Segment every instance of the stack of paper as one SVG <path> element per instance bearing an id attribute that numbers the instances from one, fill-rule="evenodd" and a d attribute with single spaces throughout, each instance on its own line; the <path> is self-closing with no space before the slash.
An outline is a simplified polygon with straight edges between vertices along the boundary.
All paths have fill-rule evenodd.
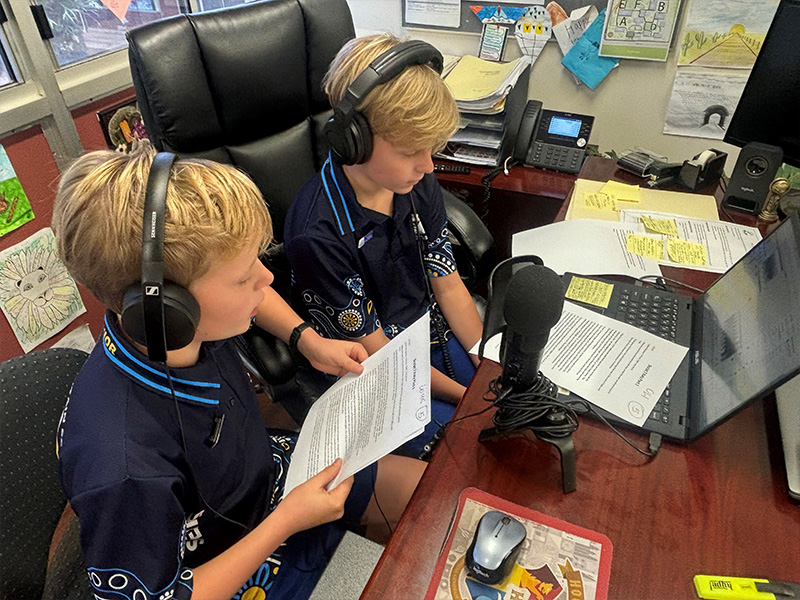
<path id="1" fill-rule="evenodd" d="M 513 107 L 521 108 L 524 98 L 517 93 L 511 94 L 517 82 L 530 63 L 525 57 L 506 63 L 492 62 L 468 55 L 461 58 L 444 79 L 453 94 L 461 114 L 461 127 L 450 139 L 447 147 L 438 156 L 453 160 L 486 166 L 495 166 L 500 162 L 509 133 L 509 114 L 515 114 Z"/>
<path id="2" fill-rule="evenodd" d="M 467 55 L 462 58 L 445 79 L 461 111 L 472 113 L 497 114 L 503 110 L 505 98 L 514 86 L 522 73 L 529 63 L 524 57 L 508 63 L 499 63 L 486 61 L 474 56 Z"/>

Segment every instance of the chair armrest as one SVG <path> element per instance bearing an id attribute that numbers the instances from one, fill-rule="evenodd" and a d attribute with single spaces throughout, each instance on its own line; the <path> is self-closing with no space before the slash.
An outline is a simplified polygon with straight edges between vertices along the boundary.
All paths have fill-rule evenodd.
<path id="1" fill-rule="evenodd" d="M 297 365 L 290 352 L 288 345 L 281 340 L 258 327 L 253 325 L 242 337 L 242 341 L 239 345 L 239 350 L 244 356 L 255 368 L 258 374 L 270 385 L 277 385 L 285 383 L 292 379 L 297 371 Z"/>
<path id="2" fill-rule="evenodd" d="M 470 207 L 447 190 L 442 189 L 443 196 L 450 232 L 455 239 L 469 263 L 467 267 L 470 272 L 461 274 L 466 275 L 468 282 L 467 287 L 471 288 L 487 278 L 497 261 L 496 246 L 493 238 L 487 227 Z M 465 265 L 459 264 L 459 271 L 463 270 Z"/>

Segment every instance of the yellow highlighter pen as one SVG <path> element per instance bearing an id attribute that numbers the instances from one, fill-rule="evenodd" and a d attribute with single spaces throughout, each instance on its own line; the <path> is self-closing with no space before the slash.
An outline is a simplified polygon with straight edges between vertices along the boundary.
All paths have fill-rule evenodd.
<path id="1" fill-rule="evenodd" d="M 800 599 L 800 584 L 762 579 L 720 576 L 696 575 L 694 581 L 697 593 L 700 598 L 710 600 L 787 600 L 791 598 Z"/>

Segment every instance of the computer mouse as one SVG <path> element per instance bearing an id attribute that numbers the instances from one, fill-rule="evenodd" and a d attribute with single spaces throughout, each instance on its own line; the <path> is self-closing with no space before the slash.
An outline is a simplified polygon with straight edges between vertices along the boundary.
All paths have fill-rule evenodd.
<path id="1" fill-rule="evenodd" d="M 478 524 L 475 534 L 465 557 L 465 563 L 469 574 L 477 580 L 487 584 L 493 585 L 508 577 L 519 554 L 526 536 L 526 531 L 522 523 L 510 516 L 500 511 L 490 511 L 483 515 Z"/>

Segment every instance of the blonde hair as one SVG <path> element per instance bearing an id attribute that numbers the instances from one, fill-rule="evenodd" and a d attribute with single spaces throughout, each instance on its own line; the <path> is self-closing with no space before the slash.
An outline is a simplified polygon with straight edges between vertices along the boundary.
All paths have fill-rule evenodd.
<path id="1" fill-rule="evenodd" d="M 437 72 L 426 65 L 412 65 L 405 69 L 396 77 L 369 92 L 359 106 L 360 111 L 365 115 L 374 134 L 397 146 L 417 150 L 430 147 L 435 151 L 441 149 L 459 125 L 459 113 L 451 92 Z M 325 90 L 332 105 L 338 104 L 348 87 L 368 64 L 383 52 L 401 43 L 400 39 L 389 33 L 351 39 L 338 52 L 323 80 Z"/>
<path id="2" fill-rule="evenodd" d="M 58 185 L 52 220 L 59 256 L 75 279 L 87 287 L 94 296 L 113 311 L 121 314 L 123 294 L 127 287 L 141 278 L 143 206 L 149 170 L 156 153 L 146 141 L 130 154 L 107 151 L 91 152 L 81 157 L 65 171 Z M 199 159 L 185 159 L 175 161 L 171 171 L 167 193 L 164 253 L 164 278 L 186 287 L 208 272 L 215 262 L 232 258 L 252 245 L 257 245 L 261 253 L 272 239 L 271 218 L 258 188 L 245 174 L 230 166 Z"/>

